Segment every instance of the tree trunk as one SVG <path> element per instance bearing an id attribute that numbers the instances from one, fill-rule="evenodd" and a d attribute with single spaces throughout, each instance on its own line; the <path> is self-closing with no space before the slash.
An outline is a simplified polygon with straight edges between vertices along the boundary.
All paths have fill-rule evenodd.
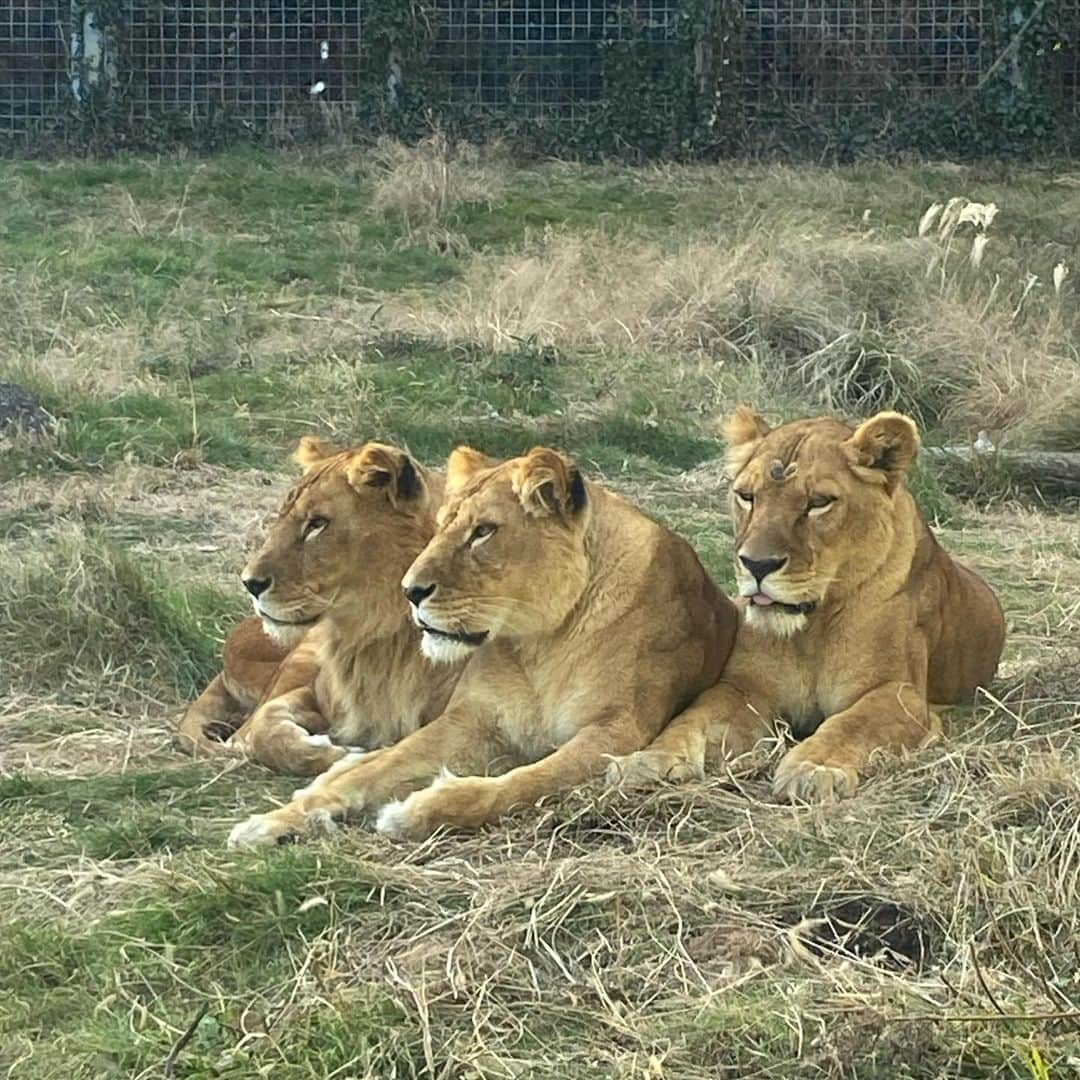
<path id="1" fill-rule="evenodd" d="M 984 469 L 988 472 L 1003 472 L 1025 487 L 1033 487 L 1038 490 L 1080 494 L 1080 452 L 1027 451 L 996 450 L 983 452 L 972 447 L 923 447 L 921 452 L 934 460 L 962 462 L 976 470 Z"/>

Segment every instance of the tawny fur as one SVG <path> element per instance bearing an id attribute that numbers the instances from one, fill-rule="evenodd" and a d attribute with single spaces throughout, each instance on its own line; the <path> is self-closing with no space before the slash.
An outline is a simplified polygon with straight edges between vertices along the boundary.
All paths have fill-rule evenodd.
<path id="1" fill-rule="evenodd" d="M 903 480 L 918 448 L 915 423 L 897 413 L 882 413 L 854 429 L 830 418 L 789 423 L 771 431 L 759 416 L 741 406 L 727 424 L 729 476 L 743 622 L 722 681 L 672 724 L 646 750 L 611 764 L 612 781 L 640 783 L 699 775 L 748 750 L 781 717 L 802 740 L 781 761 L 773 783 L 778 796 L 821 801 L 852 793 L 874 750 L 902 751 L 919 745 L 941 730 L 934 706 L 967 702 L 993 678 L 1003 647 L 1005 627 L 1001 608 L 988 584 L 943 551 L 920 514 Z M 748 599 L 760 589 L 738 558 L 784 558 L 783 568 L 767 575 L 759 587 L 780 602 L 817 605 L 808 613 L 784 612 L 777 604 L 759 606 Z"/>
<path id="2" fill-rule="evenodd" d="M 224 740 L 235 731 L 262 701 L 308 683 L 315 677 L 316 669 L 305 653 L 294 654 L 294 648 L 265 633 L 261 619 L 251 614 L 241 620 L 228 635 L 223 650 L 221 670 L 186 711 L 178 731 L 178 741 L 183 748 L 195 754 L 220 753 Z M 299 634 L 293 644 L 298 644 L 304 635 Z"/>
<path id="3" fill-rule="evenodd" d="M 405 576 L 405 585 L 434 590 L 415 608 L 418 622 L 447 634 L 465 635 L 473 644 L 425 631 L 425 636 L 472 655 L 446 710 L 437 720 L 376 755 L 315 781 L 287 806 L 238 825 L 229 840 L 235 847 L 266 843 L 308 830 L 313 816 L 390 807 L 380 818 L 381 829 L 397 836 L 422 837 L 441 826 L 474 827 L 602 774 L 610 755 L 626 754 L 647 744 L 668 721 L 718 678 L 733 642 L 737 618 L 734 606 L 715 586 L 688 544 L 597 484 L 587 484 L 561 454 L 542 448 L 498 465 L 471 451 L 454 452 L 449 465 L 447 498 L 439 516 L 439 531 Z"/>
<path id="4" fill-rule="evenodd" d="M 449 698 L 462 667 L 433 664 L 420 654 L 420 631 L 412 624 L 401 588 L 402 575 L 433 534 L 444 482 L 395 448 L 372 443 L 344 453 L 307 438 L 294 456 L 307 472 L 287 497 L 263 545 L 243 571 L 245 578 L 271 579 L 272 585 L 254 601 L 258 615 L 237 625 L 226 644 L 223 670 L 189 710 L 181 726 L 181 740 L 197 749 L 240 752 L 279 772 L 310 776 L 323 772 L 356 744 L 369 748 L 387 746 L 438 715 Z M 277 638 L 299 635 L 300 643 L 290 650 L 270 638 L 264 629 Z M 224 746 L 209 738 L 231 725 L 236 731 Z"/>

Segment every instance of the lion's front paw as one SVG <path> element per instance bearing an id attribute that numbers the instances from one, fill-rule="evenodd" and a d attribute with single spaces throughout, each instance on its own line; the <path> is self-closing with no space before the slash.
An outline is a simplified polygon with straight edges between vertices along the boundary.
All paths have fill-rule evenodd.
<path id="1" fill-rule="evenodd" d="M 332 832 L 336 828 L 329 813 L 323 809 L 304 814 L 287 813 L 283 810 L 253 816 L 235 826 L 231 831 L 227 840 L 228 848 L 234 850 L 250 850 L 265 846 L 289 843 L 304 835 Z"/>
<path id="2" fill-rule="evenodd" d="M 429 836 L 441 827 L 476 828 L 497 816 L 496 805 L 497 781 L 489 778 L 472 777 L 460 778 L 444 775 L 427 788 L 415 792 L 403 801 L 393 801 L 383 806 L 377 817 L 376 830 L 395 839 L 421 840 Z"/>
<path id="3" fill-rule="evenodd" d="M 286 842 L 295 833 L 274 818 L 273 814 L 261 814 L 252 816 L 232 828 L 227 840 L 227 848 L 234 850 L 246 850 Z"/>
<path id="4" fill-rule="evenodd" d="M 606 782 L 609 786 L 636 789 L 654 787 L 663 782 L 679 782 L 702 778 L 704 771 L 685 758 L 668 752 L 647 749 L 612 759 L 606 771 Z"/>
<path id="5" fill-rule="evenodd" d="M 381 807 L 376 819 L 376 831 L 395 839 L 420 839 L 426 835 L 415 811 L 415 805 L 409 806 L 417 797 L 414 795 L 404 800 L 395 800 Z"/>
<path id="6" fill-rule="evenodd" d="M 850 766 L 821 763 L 811 760 L 793 758 L 793 752 L 789 752 L 780 763 L 773 781 L 773 792 L 779 798 L 794 802 L 827 803 L 852 796 L 858 781 L 857 773 Z"/>

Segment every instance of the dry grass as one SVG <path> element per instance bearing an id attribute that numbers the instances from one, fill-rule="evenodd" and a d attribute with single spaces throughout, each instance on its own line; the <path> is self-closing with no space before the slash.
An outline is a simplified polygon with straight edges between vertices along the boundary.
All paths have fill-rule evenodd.
<path id="1" fill-rule="evenodd" d="M 973 437 L 980 427 L 1021 445 L 1080 449 L 1080 361 L 1073 341 L 1078 317 L 1069 284 L 1053 289 L 1053 263 L 1037 267 L 1043 276 L 1033 283 L 1030 245 L 990 246 L 990 229 L 955 220 L 945 233 L 927 236 L 886 234 L 874 228 L 823 233 L 781 213 L 770 221 L 749 222 L 740 233 L 698 237 L 669 246 L 619 235 L 548 230 L 522 253 L 474 258 L 461 283 L 435 296 L 416 294 L 391 307 L 390 318 L 408 330 L 448 342 L 479 341 L 496 351 L 528 339 L 559 347 L 672 353 L 724 361 L 734 372 L 762 379 L 764 394 L 780 383 L 795 397 L 835 411 L 858 413 L 899 404 L 930 424 L 940 421 Z M 969 247 L 975 237 L 984 242 L 976 265 Z"/>
<path id="2" fill-rule="evenodd" d="M 438 227 L 445 226 L 452 213 L 464 204 L 484 204 L 490 207 L 501 199 L 506 189 L 507 158 L 495 144 L 480 148 L 470 143 L 451 140 L 444 132 L 436 130 L 413 146 L 382 138 L 373 151 L 371 163 L 375 177 L 372 193 L 372 206 L 379 213 L 401 219 L 411 233 L 420 229 L 433 238 Z"/>
<path id="3" fill-rule="evenodd" d="M 632 1077 L 1013 1076 L 1067 1076 L 1080 1024 L 1080 783 L 1080 686 L 1072 642 L 1080 636 L 1080 556 L 1073 522 L 1017 508 L 967 515 L 942 540 L 996 583 L 1010 616 L 1010 650 L 1001 681 L 975 708 L 949 717 L 946 740 L 905 760 L 882 756 L 853 800 L 828 809 L 796 810 L 771 801 L 768 778 L 783 747 L 778 742 L 738 762 L 729 776 L 632 798 L 592 787 L 476 835 L 442 835 L 418 847 L 396 846 L 360 827 L 294 852 L 238 858 L 221 851 L 222 838 L 236 816 L 285 796 L 292 784 L 231 763 L 185 770 L 168 733 L 181 696 L 170 687 L 171 618 L 146 618 L 131 606 L 144 592 L 100 540 L 65 531 L 53 555 L 22 559 L 27 577 L 0 602 L 4 655 L 40 656 L 38 672 L 7 682 L 0 771 L 28 785 L 0 804 L 10 841 L 0 862 L 10 919 L 49 926 L 52 945 L 35 944 L 38 966 L 63 947 L 82 957 L 61 991 L 71 1015 L 47 1040 L 0 1027 L 0 1059 L 35 1077 L 151 1074 L 195 1015 L 194 986 L 215 1019 L 181 1055 L 182 1075 L 253 1075 L 267 1066 L 286 1076 L 537 1076 Z M 227 549 L 234 535 L 228 504 L 268 505 L 271 493 L 254 478 L 220 476 L 204 491 L 121 471 L 93 504 L 107 524 L 132 505 L 160 522 L 201 518 L 199 543 Z M 648 508 L 712 532 L 724 528 L 720 485 L 701 469 L 668 483 L 625 488 Z M 68 638 L 36 637 L 32 649 L 10 635 L 15 621 L 79 629 L 76 654 Z M 51 492 L 27 480 L 12 499 L 25 512 L 41 507 Z M 184 556 L 186 537 L 164 535 L 157 566 Z M 272 949 L 273 963 L 250 951 L 256 938 Z M 68 498 L 65 514 L 84 513 L 89 504 Z M 33 999 L 53 1009 L 56 989 Z"/>
<path id="4" fill-rule="evenodd" d="M 21 823 L 37 840 L 20 854 L 30 865 L 7 879 L 62 912 L 91 909 L 131 959 L 118 961 L 117 986 L 129 987 L 157 933 L 115 912 L 126 907 L 148 922 L 165 897 L 181 919 L 195 919 L 237 917 L 253 928 L 274 919 L 307 928 L 289 936 L 289 964 L 224 995 L 214 1010 L 225 1024 L 184 1054 L 189 1075 L 209 1075 L 233 1062 L 252 1072 L 273 1062 L 288 1075 L 326 1075 L 349 1063 L 350 1075 L 627 1076 L 1026 1076 L 1044 1059 L 1055 1076 L 1069 1074 L 1078 1016 L 1075 945 L 1080 897 L 1075 728 L 1080 703 L 1043 700 L 1015 693 L 986 704 L 945 743 L 908 762 L 882 761 L 856 799 L 832 809 L 797 812 L 770 802 L 766 777 L 770 754 L 745 761 L 733 777 L 631 800 L 585 791 L 479 836 L 445 836 L 406 850 L 354 828 L 312 849 L 303 874 L 269 902 L 245 892 L 258 875 L 276 880 L 297 865 L 288 852 L 249 863 L 192 853 L 127 860 L 86 860 L 61 872 L 37 865 L 46 842 L 63 848 L 63 825 L 47 816 Z M 150 1017 L 128 1035 L 129 1059 L 150 1065 L 176 1040 L 194 1011 L 183 985 L 207 962 L 182 944 L 156 971 Z M 369 1045 L 367 1004 L 375 994 L 394 1030 Z M 257 1014 L 272 1038 L 252 1038 L 234 1018 L 245 1009 Z M 98 1019 L 130 1015 L 123 991 L 98 1009 Z M 26 1066 L 45 1076 L 49 1058 L 23 1043 Z M 195 930 L 206 942 L 222 939 L 220 925 Z M 220 913 L 205 914 L 223 893 L 235 897 Z M 334 1024 L 354 1034 L 338 1049 Z"/>
<path id="5" fill-rule="evenodd" d="M 140 363 L 156 349 L 176 348 L 179 336 L 170 339 L 169 332 L 176 333 L 178 327 L 137 328 L 126 325 L 112 328 L 79 328 L 67 334 L 58 329 L 56 336 L 31 363 L 5 365 L 18 376 L 50 389 L 89 395 L 115 395 L 125 392 L 162 393 L 165 385 Z"/>

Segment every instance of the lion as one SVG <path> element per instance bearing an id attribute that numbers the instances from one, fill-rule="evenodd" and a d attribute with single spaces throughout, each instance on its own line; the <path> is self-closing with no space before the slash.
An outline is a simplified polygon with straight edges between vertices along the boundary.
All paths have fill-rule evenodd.
<path id="1" fill-rule="evenodd" d="M 464 665 L 431 663 L 419 650 L 422 632 L 408 617 L 409 605 L 400 588 L 401 577 L 434 534 L 444 482 L 397 448 L 373 442 L 345 452 L 305 436 L 293 457 L 305 472 L 286 497 L 264 543 L 244 568 L 242 578 L 257 613 L 237 625 L 226 644 L 223 669 L 189 710 L 180 728 L 183 742 L 204 750 L 230 728 L 229 713 L 255 708 L 224 746 L 278 771 L 311 777 L 325 771 L 358 743 L 369 749 L 390 744 L 442 713 Z"/>
<path id="2" fill-rule="evenodd" d="M 921 516 L 904 478 L 920 444 L 915 422 L 897 412 L 882 412 L 854 428 L 828 417 L 787 423 L 774 429 L 747 406 L 739 406 L 726 423 L 727 458 L 741 620 L 736 643 L 722 680 L 668 726 L 648 748 L 609 765 L 610 782 L 639 784 L 698 776 L 750 749 L 768 730 L 773 717 L 786 719 L 799 742 L 782 758 L 772 782 L 776 796 L 793 801 L 828 801 L 852 794 L 874 751 L 914 749 L 941 731 L 937 708 L 969 701 L 996 673 L 1006 630 L 1000 604 L 987 582 L 946 554 Z"/>
<path id="3" fill-rule="evenodd" d="M 436 535 L 403 577 L 424 655 L 442 663 L 468 663 L 443 715 L 377 755 L 339 763 L 280 808 L 236 825 L 229 846 L 244 847 L 273 842 L 314 829 L 351 811 L 377 811 L 376 829 L 393 837 L 419 839 L 442 826 L 474 828 L 603 774 L 608 757 L 640 749 L 719 677 L 734 640 L 737 610 L 713 583 L 690 545 L 599 484 L 587 480 L 563 454 L 544 446 L 501 463 L 462 446 L 449 459 L 446 496 Z"/>

